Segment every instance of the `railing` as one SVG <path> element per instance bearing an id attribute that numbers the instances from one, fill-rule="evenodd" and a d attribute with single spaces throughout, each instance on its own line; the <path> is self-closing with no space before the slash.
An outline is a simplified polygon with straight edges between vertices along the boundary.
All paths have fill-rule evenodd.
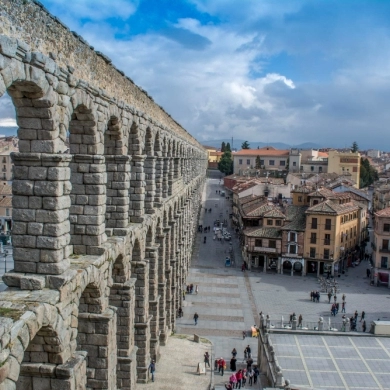
<path id="1" fill-rule="evenodd" d="M 324 318 L 323 325 L 323 331 L 335 331 L 333 332 L 342 331 L 346 331 L 345 325 L 339 321 L 327 321 Z M 319 331 L 319 322 L 302 321 L 302 325 L 297 325 L 297 330 L 302 330 Z M 277 329 L 292 330 L 292 324 L 288 321 L 272 321 L 271 319 L 270 329 Z"/>
<path id="2" fill-rule="evenodd" d="M 381 252 L 388 253 L 390 252 L 390 248 L 386 247 L 380 247 L 379 250 Z"/>
<path id="3" fill-rule="evenodd" d="M 317 239 L 316 238 L 314 239 L 315 238 L 310 238 L 310 243 L 312 244 L 316 244 Z"/>

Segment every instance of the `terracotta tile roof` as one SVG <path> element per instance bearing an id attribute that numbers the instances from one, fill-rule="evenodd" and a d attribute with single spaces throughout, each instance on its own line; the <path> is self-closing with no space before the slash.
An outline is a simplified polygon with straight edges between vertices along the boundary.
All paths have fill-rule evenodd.
<path id="1" fill-rule="evenodd" d="M 248 217 L 261 217 L 267 212 L 274 208 L 274 206 L 269 204 L 264 204 L 256 207 L 252 207 L 254 208 L 244 213 Z"/>
<path id="2" fill-rule="evenodd" d="M 307 209 L 306 214 L 327 214 L 340 215 L 349 212 L 358 210 L 360 207 L 356 203 L 352 201 L 347 203 L 342 204 L 329 200 L 325 200 L 327 201 L 322 202 Z"/>
<path id="3" fill-rule="evenodd" d="M 12 207 L 12 197 L 6 197 L 1 199 L 0 200 L 0 207 L 10 207 L 8 208 Z"/>
<path id="4" fill-rule="evenodd" d="M 313 187 L 311 186 L 298 186 L 300 187 L 295 187 L 292 191 L 291 189 L 291 193 L 306 193 L 308 194 L 312 192 L 313 191 Z"/>
<path id="5" fill-rule="evenodd" d="M 306 216 L 305 211 L 309 208 L 305 206 L 300 206 L 288 205 L 286 211 L 287 222 L 282 228 L 282 230 L 288 230 L 305 231 L 306 225 Z"/>
<path id="6" fill-rule="evenodd" d="M 375 216 L 382 217 L 390 217 L 390 207 L 388 207 L 386 208 L 376 212 L 375 215 Z"/>
<path id="7" fill-rule="evenodd" d="M 311 197 L 319 197 L 330 198 L 335 197 L 335 193 L 332 191 L 326 188 L 319 188 L 314 191 L 315 192 L 309 193 L 310 198 Z"/>
<path id="8" fill-rule="evenodd" d="M 243 149 L 235 153 L 234 156 L 255 156 L 259 155 L 260 156 L 289 156 L 289 150 L 278 150 L 272 147 L 264 147 L 266 148 L 254 149 Z"/>
<path id="9" fill-rule="evenodd" d="M 247 229 L 244 231 L 244 235 L 251 237 L 271 238 L 280 239 L 281 237 L 281 230 L 276 228 L 256 227 L 254 228 Z"/>
<path id="10" fill-rule="evenodd" d="M 318 152 L 318 157 L 323 157 L 328 158 L 329 156 L 330 155 L 326 152 Z"/>
<path id="11" fill-rule="evenodd" d="M 12 195 L 12 186 L 5 184 L 7 185 L 0 185 L 0 195 Z"/>
<path id="12" fill-rule="evenodd" d="M 276 207 L 270 210 L 265 213 L 264 213 L 263 217 L 270 218 L 284 218 L 285 220 L 286 216 Z"/>

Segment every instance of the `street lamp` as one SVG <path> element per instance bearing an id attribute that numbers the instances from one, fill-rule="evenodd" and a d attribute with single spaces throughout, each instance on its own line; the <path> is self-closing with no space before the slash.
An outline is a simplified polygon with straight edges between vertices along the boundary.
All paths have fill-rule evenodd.
<path id="1" fill-rule="evenodd" d="M 8 250 L 5 250 L 4 255 L 4 273 L 7 273 L 7 266 L 6 261 L 8 254 Z"/>

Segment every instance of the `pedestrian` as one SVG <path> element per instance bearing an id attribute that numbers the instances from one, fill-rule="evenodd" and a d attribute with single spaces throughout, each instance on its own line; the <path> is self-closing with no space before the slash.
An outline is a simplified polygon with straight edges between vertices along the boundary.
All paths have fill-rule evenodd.
<path id="1" fill-rule="evenodd" d="M 365 313 L 366 312 L 362 311 L 360 322 L 363 322 L 361 321 L 365 319 Z"/>
<path id="2" fill-rule="evenodd" d="M 312 290 L 310 293 L 310 300 L 313 301 L 314 299 L 314 293 Z"/>
<path id="3" fill-rule="evenodd" d="M 234 347 L 231 353 L 234 358 L 236 358 L 237 352 L 235 348 Z"/>
<path id="4" fill-rule="evenodd" d="M 301 327 L 302 329 L 302 322 L 303 318 L 301 314 L 300 313 L 298 320 L 298 327 Z"/>
<path id="5" fill-rule="evenodd" d="M 336 293 L 334 296 L 334 301 L 336 304 L 337 298 Z"/>
<path id="6" fill-rule="evenodd" d="M 247 378 L 247 370 L 244 368 L 242 371 L 242 387 L 244 388 L 246 384 Z"/>
<path id="7" fill-rule="evenodd" d="M 199 289 L 198 291 L 198 285 L 196 285 L 195 289 L 195 293 L 198 294 Z"/>
<path id="8" fill-rule="evenodd" d="M 243 263 L 241 268 L 242 270 L 243 273 L 245 269 L 245 264 Z"/>
<path id="9" fill-rule="evenodd" d="M 230 388 L 234 389 L 236 387 L 237 383 L 236 374 L 234 373 L 233 372 L 229 378 L 229 383 L 230 383 L 232 387 Z"/>
<path id="10" fill-rule="evenodd" d="M 345 310 L 346 303 L 344 300 L 342 303 L 342 313 L 343 313 L 347 312 Z"/>
<path id="11" fill-rule="evenodd" d="M 339 308 L 339 303 L 336 303 L 336 314 L 338 314 Z"/>
<path id="12" fill-rule="evenodd" d="M 370 272 L 371 273 L 369 266 L 366 271 L 367 278 L 371 277 L 370 276 Z"/>
<path id="13" fill-rule="evenodd" d="M 317 290 L 316 294 L 317 304 L 320 300 L 320 292 L 318 291 Z"/>
<path id="14" fill-rule="evenodd" d="M 247 364 L 247 368 L 249 371 L 249 367 L 250 369 L 253 363 L 253 359 L 250 357 L 249 357 L 246 362 Z"/>
<path id="15" fill-rule="evenodd" d="M 362 331 L 365 332 L 366 332 L 366 322 L 367 321 L 363 320 L 362 327 Z"/>
<path id="16" fill-rule="evenodd" d="M 149 370 L 151 374 L 152 380 L 153 383 L 154 381 L 155 365 L 155 361 L 153 360 L 152 360 L 149 366 Z"/>
<path id="17" fill-rule="evenodd" d="M 258 377 L 260 374 L 259 370 L 257 366 L 254 366 L 254 384 L 256 384 L 258 379 Z"/>
<path id="18" fill-rule="evenodd" d="M 358 316 L 358 312 L 356 309 L 354 315 L 354 320 L 357 321 Z"/>
<path id="19" fill-rule="evenodd" d="M 181 307 L 181 305 L 178 309 L 178 316 L 179 318 L 183 317 L 183 311 Z"/>
<path id="20" fill-rule="evenodd" d="M 332 294 L 329 290 L 328 294 L 328 298 L 329 302 L 328 301 L 329 305 L 331 300 Z"/>
<path id="21" fill-rule="evenodd" d="M 199 316 L 198 315 L 196 311 L 193 318 L 194 319 L 195 325 L 197 325 Z"/>
<path id="22" fill-rule="evenodd" d="M 230 361 L 230 370 L 233 372 L 237 371 L 236 370 L 236 365 L 237 359 L 233 356 Z"/>
<path id="23" fill-rule="evenodd" d="M 221 374 L 221 376 L 223 376 L 225 368 L 226 368 L 226 364 L 224 359 L 221 357 L 218 361 L 218 372 L 222 373 Z"/>
<path id="24" fill-rule="evenodd" d="M 241 389 L 242 381 L 242 371 L 243 370 L 239 369 L 235 376 L 236 376 L 237 383 L 236 384 L 236 389 Z"/>
<path id="25" fill-rule="evenodd" d="M 250 345 L 249 345 L 245 348 L 244 353 L 245 359 L 246 357 L 251 358 L 251 350 Z"/>
<path id="26" fill-rule="evenodd" d="M 207 363 L 208 367 L 210 367 L 210 356 L 207 350 L 204 355 L 204 360 L 205 366 L 205 368 Z"/>
<path id="27" fill-rule="evenodd" d="M 346 300 L 346 296 L 344 293 L 342 296 L 342 301 L 344 302 Z"/>
<path id="28" fill-rule="evenodd" d="M 194 288 L 193 284 L 190 284 L 190 291 L 191 295 L 193 292 L 193 288 Z"/>
<path id="29" fill-rule="evenodd" d="M 247 374 L 249 379 L 249 385 L 252 386 L 254 377 L 254 370 L 251 368 L 247 370 Z"/>

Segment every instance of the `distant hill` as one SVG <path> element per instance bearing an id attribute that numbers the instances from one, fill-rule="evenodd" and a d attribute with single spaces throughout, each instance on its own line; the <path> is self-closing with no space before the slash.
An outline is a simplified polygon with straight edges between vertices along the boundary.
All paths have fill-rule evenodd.
<path id="1" fill-rule="evenodd" d="M 313 148 L 314 149 L 318 149 L 322 147 L 321 145 L 309 142 L 304 143 L 296 145 L 287 144 L 280 142 L 271 142 L 269 143 L 248 141 L 251 149 L 260 148 L 268 146 L 272 146 L 278 149 L 288 149 L 292 148 L 307 149 Z M 208 146 L 212 146 L 220 149 L 222 142 L 228 143 L 226 142 L 232 143 L 231 139 L 222 139 L 218 140 L 208 140 L 201 143 Z M 233 139 L 233 147 L 240 151 L 242 143 L 246 140 L 237 139 Z"/>
<path id="2" fill-rule="evenodd" d="M 18 127 L 0 127 L 0 135 L 7 136 L 15 136 L 17 135 L 17 131 Z"/>

